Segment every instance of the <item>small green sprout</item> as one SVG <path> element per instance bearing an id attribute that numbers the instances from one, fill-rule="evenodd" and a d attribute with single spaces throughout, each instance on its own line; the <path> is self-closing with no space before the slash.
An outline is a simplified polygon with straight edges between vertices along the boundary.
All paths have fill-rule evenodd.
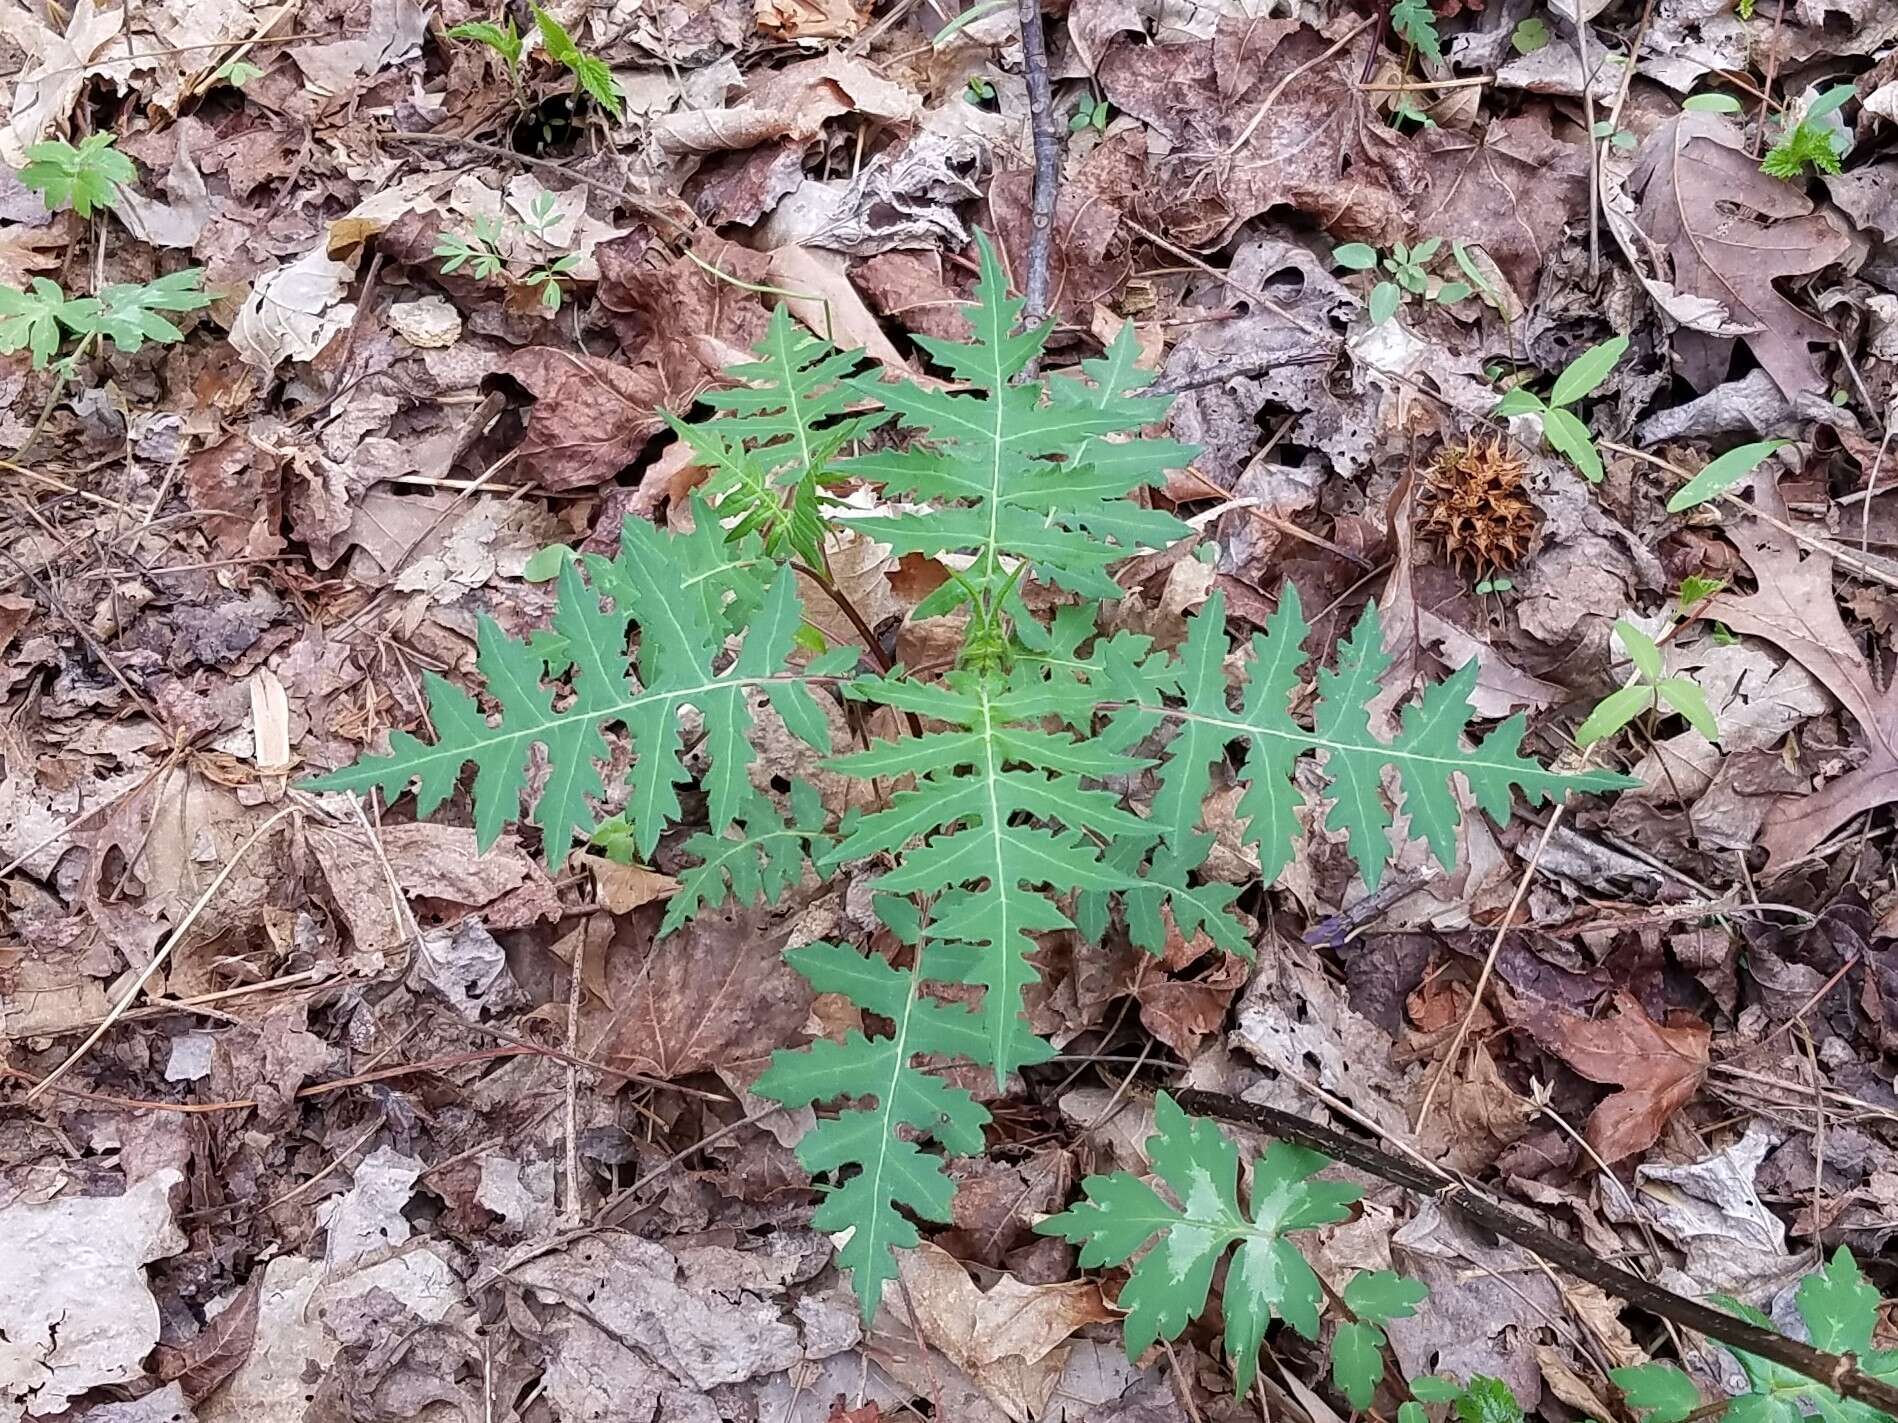
<path id="1" fill-rule="evenodd" d="M 1687 676 L 1665 676 L 1662 653 L 1656 641 L 1625 618 L 1617 621 L 1613 632 L 1637 670 L 1636 680 L 1604 698 L 1591 712 L 1576 733 L 1576 743 L 1584 748 L 1621 730 L 1635 718 L 1664 704 L 1684 717 L 1694 729 L 1711 742 L 1720 739 L 1718 725 L 1701 688 Z"/>
<path id="2" fill-rule="evenodd" d="M 120 187 L 136 182 L 137 172 L 131 160 L 116 149 L 116 135 L 109 132 L 89 134 L 76 147 L 63 140 L 49 140 L 26 147 L 27 163 L 18 176 L 26 187 L 40 192 L 48 211 L 56 211 L 69 204 L 81 218 L 90 218 L 95 208 L 111 208 L 117 204 Z"/>
<path id="3" fill-rule="evenodd" d="M 1534 413 L 1540 417 L 1544 437 L 1550 445 L 1570 459 L 1591 483 L 1600 483 L 1604 475 L 1603 462 L 1587 426 L 1568 408 L 1598 388 L 1628 349 L 1628 337 L 1616 337 L 1582 352 L 1557 378 L 1546 402 L 1522 385 L 1508 391 L 1491 411 L 1494 416 L 1509 416 Z"/>

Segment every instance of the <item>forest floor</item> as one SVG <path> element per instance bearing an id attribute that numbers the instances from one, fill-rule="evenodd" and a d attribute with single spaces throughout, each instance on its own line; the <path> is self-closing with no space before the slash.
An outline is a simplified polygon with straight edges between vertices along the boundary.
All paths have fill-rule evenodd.
<path id="1" fill-rule="evenodd" d="M 556 0 L 554 31 L 459 0 L 7 3 L 0 46 L 13 97 L 0 155 L 0 774 L 0 1420 L 807 1423 L 1347 1419 L 1320 1350 L 1279 1329 L 1255 1387 L 1236 1398 L 1218 1310 L 1130 1362 L 1113 1305 L 1125 1277 L 1032 1230 L 1096 1171 L 1146 1171 L 1156 1084 L 1246 1096 L 1455 1168 L 1572 1238 L 1689 1296 L 1730 1295 L 1791 1326 L 1794 1282 L 1843 1244 L 1891 1294 L 1898 1196 L 1898 28 L 1892 0 L 1399 0 L 1388 17 L 1335 0 L 1068 0 L 1030 64 L 1015 6 L 908 0 Z M 1264 884 L 1226 781 L 1206 805 L 1214 875 L 1239 888 L 1253 960 L 1173 930 L 1162 956 L 1060 930 L 1042 936 L 1028 1023 L 1060 1057 L 984 1087 L 988 1152 L 954 1160 L 954 1222 L 928 1224 L 876 1318 L 863 1324 L 794 1147 L 813 1120 L 749 1092 L 772 1053 L 863 1024 L 780 958 L 818 935 L 892 957 L 850 869 L 658 931 L 687 857 L 675 832 L 641 865 L 584 846 L 550 870 L 531 822 L 480 851 L 465 790 L 424 820 L 411 797 L 312 795 L 297 784 L 424 728 L 427 676 L 473 690 L 478 620 L 525 639 L 551 615 L 550 545 L 612 555 L 628 518 L 687 529 L 700 470 L 670 428 L 761 337 L 778 302 L 837 345 L 937 378 L 919 338 L 963 339 L 981 231 L 1054 318 L 1043 370 L 1068 371 L 1131 325 L 1143 368 L 1176 395 L 1162 433 L 1198 449 L 1151 497 L 1197 536 L 1121 564 L 1114 624 L 1171 649 L 1215 593 L 1242 644 L 1296 588 L 1323 661 L 1375 600 L 1398 697 L 1474 658 L 1479 719 L 1526 714 L 1535 755 L 1573 761 L 1584 718 L 1640 672 L 1629 625 L 1697 702 L 1641 701 L 1587 754 L 1640 784 L 1511 820 L 1466 815 L 1450 873 L 1409 843 L 1374 896 L 1318 807 L 1285 872 Z M 1732 1362 L 1418 1196 L 1365 1176 L 1364 1205 L 1311 1239 L 1320 1275 L 1396 1267 L 1430 1285 L 1430 1307 L 1387 1327 L 1401 1374 L 1492 1375 L 1549 1423 L 1632 1418 L 1607 1370 L 1675 1358 L 1713 1388 Z M 852 531 L 826 550 L 851 616 L 808 599 L 821 640 L 917 666 L 946 654 L 917 604 L 949 574 Z M 83 214 L 30 178 L 30 146 L 109 133 L 133 170 Z M 73 300 L 190 269 L 209 298 L 94 337 Z M 802 777 L 841 815 L 853 786 L 784 737 L 760 743 L 759 790 Z M 1034 80 L 1057 194 L 1044 269 L 1035 248 Z M 1676 498 L 1695 473 L 1739 447 L 1720 494 Z M 1560 408 L 1541 423 L 1497 402 L 1517 385 Z"/>

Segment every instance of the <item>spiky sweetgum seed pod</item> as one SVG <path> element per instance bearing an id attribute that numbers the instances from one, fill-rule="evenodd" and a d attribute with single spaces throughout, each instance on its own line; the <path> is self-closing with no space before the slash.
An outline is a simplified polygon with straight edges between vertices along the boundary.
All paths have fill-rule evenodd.
<path id="1" fill-rule="evenodd" d="M 1451 567 L 1477 574 L 1513 569 L 1528 552 L 1539 524 L 1538 513 L 1526 490 L 1526 469 L 1522 461 L 1499 439 L 1444 445 L 1424 471 L 1418 493 L 1417 536 L 1436 547 Z"/>

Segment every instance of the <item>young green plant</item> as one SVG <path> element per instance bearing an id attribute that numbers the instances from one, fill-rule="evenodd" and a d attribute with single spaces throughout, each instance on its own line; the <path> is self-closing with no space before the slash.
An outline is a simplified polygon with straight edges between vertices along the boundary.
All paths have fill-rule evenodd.
<path id="1" fill-rule="evenodd" d="M 1546 401 L 1521 384 L 1507 392 L 1492 409 L 1492 415 L 1500 417 L 1533 414 L 1539 418 L 1544 437 L 1550 445 L 1569 459 L 1591 483 L 1599 483 L 1604 476 L 1603 462 L 1589 429 L 1571 408 L 1599 387 L 1623 356 L 1630 344 L 1627 337 L 1617 337 L 1581 352 L 1558 376 Z"/>
<path id="2" fill-rule="evenodd" d="M 1470 729 L 1475 662 L 1410 701 L 1389 740 L 1372 732 L 1369 708 L 1390 668 L 1376 608 L 1368 608 L 1304 696 L 1309 626 L 1289 583 L 1233 683 L 1224 599 L 1215 594 L 1192 619 L 1177 652 L 1101 626 L 1121 560 L 1188 538 L 1189 528 L 1143 498 L 1194 451 L 1142 433 L 1163 423 L 1169 399 L 1146 394 L 1131 327 L 1077 372 L 1025 378 L 1040 361 L 1053 324 L 1023 328 L 997 253 L 982 237 L 969 342 L 917 338 L 955 386 L 892 380 L 775 316 L 757 353 L 710 402 L 715 416 L 680 429 L 713 477 L 693 501 L 690 534 L 629 518 L 618 556 L 555 554 L 552 629 L 527 640 L 480 622 L 475 667 L 499 720 L 453 682 L 427 679 L 432 741 L 398 730 L 379 754 L 306 783 L 311 790 L 397 793 L 419 781 L 418 813 L 432 815 L 476 768 L 465 809 L 483 846 L 530 810 L 550 866 L 615 815 L 602 847 L 649 864 L 669 828 L 690 819 L 688 899 L 666 916 L 674 928 L 732 896 L 777 902 L 808 874 L 864 874 L 890 957 L 845 943 L 811 942 L 786 955 L 817 992 L 842 994 L 866 1014 L 866 1029 L 777 1054 L 753 1090 L 788 1107 L 826 1106 L 797 1152 L 825 1192 L 813 1224 L 848 1237 L 839 1254 L 869 1319 L 921 1221 L 949 1221 L 954 1192 L 945 1157 L 981 1153 L 990 1112 L 943 1069 L 977 1067 L 997 1082 L 1054 1054 L 1026 1017 L 1040 936 L 1069 931 L 1097 944 L 1115 930 L 1156 955 L 1176 929 L 1239 955 L 1252 952 L 1234 887 L 1204 872 L 1215 838 L 1202 819 L 1215 765 L 1235 765 L 1239 817 L 1267 884 L 1293 859 L 1308 784 L 1328 785 L 1326 819 L 1372 888 L 1396 855 L 1389 774 L 1410 828 L 1445 865 L 1456 858 L 1462 787 L 1488 815 L 1508 820 L 1518 791 L 1532 802 L 1633 784 L 1612 772 L 1548 769 L 1524 754 L 1521 716 L 1481 734 Z M 910 617 L 947 620 L 960 647 L 949 667 L 885 667 L 867 646 L 809 650 L 802 600 L 828 529 L 842 522 L 948 573 Z M 841 822 L 793 789 L 788 810 L 764 790 L 753 731 L 769 715 L 863 788 Z M 830 730 L 840 703 L 861 706 L 889 735 L 835 755 Z M 875 513 L 850 512 L 798 492 L 838 478 L 877 489 Z M 1127 797 L 1142 782 L 1157 787 L 1144 815 Z M 683 715 L 696 738 L 688 770 Z M 1062 598 L 1026 596 L 1030 581 Z"/>
<path id="3" fill-rule="evenodd" d="M 39 192 L 49 212 L 69 205 L 80 218 L 90 218 L 95 210 L 116 207 L 122 187 L 136 182 L 137 172 L 131 160 L 116 149 L 116 135 L 108 131 L 88 135 L 76 146 L 62 139 L 48 140 L 26 147 L 27 164 L 18 173 L 22 185 Z"/>
<path id="4" fill-rule="evenodd" d="M 1809 169 L 1817 173 L 1834 174 L 1841 172 L 1843 153 L 1840 145 L 1847 139 L 1843 127 L 1826 121 L 1857 94 L 1855 86 L 1849 83 L 1831 86 L 1817 95 L 1796 123 L 1783 127 L 1776 141 L 1762 161 L 1761 170 L 1770 176 L 1790 180 L 1806 177 Z"/>
<path id="5" fill-rule="evenodd" d="M 1372 325 L 1379 325 L 1394 315 L 1407 293 L 1448 306 L 1472 296 L 1473 286 L 1460 280 L 1444 282 L 1432 276 L 1427 268 L 1437 259 L 1445 244 L 1442 238 L 1431 237 L 1413 247 L 1396 243 L 1381 264 L 1391 277 L 1377 281 L 1366 300 Z M 1365 243 L 1346 243 L 1333 250 L 1333 260 L 1339 267 L 1354 271 L 1374 271 L 1381 263 L 1377 249 Z M 1468 269 L 1467 254 L 1458 253 L 1459 264 Z"/>
<path id="6" fill-rule="evenodd" d="M 1677 712 L 1710 742 L 1719 741 L 1719 728 L 1701 687 L 1686 676 L 1666 674 L 1659 644 L 1626 618 L 1617 620 L 1613 633 L 1635 667 L 1634 681 L 1607 696 L 1591 712 L 1576 733 L 1577 744 L 1585 748 L 1621 730 L 1635 718 L 1665 705 Z"/>

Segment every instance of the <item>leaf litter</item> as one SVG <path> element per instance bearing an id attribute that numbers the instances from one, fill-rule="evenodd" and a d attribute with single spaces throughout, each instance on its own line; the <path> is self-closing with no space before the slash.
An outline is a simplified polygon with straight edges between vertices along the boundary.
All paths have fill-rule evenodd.
<path id="1" fill-rule="evenodd" d="M 1893 888 L 1897 780 L 1898 30 L 1877 4 L 1599 6 L 1401 6 L 1398 45 L 1352 7 L 1076 3 L 1046 18 L 1056 115 L 1048 368 L 1071 373 L 1126 329 L 1175 402 L 1154 434 L 1198 447 L 1152 501 L 1191 522 L 1194 542 L 1125 564 L 1116 630 L 1178 649 L 1209 606 L 1235 637 L 1268 630 L 1290 587 L 1326 660 L 1377 600 L 1386 698 L 1472 660 L 1482 729 L 1523 708 L 1543 760 L 1634 670 L 1611 632 L 1626 617 L 1704 694 L 1718 737 L 1659 706 L 1592 755 L 1639 785 L 1531 825 L 1490 826 L 1460 781 L 1398 814 L 1399 836 L 1452 825 L 1457 871 L 1426 876 L 1407 847 L 1375 885 L 1324 809 L 1337 766 L 1301 768 L 1282 874 L 1263 884 L 1224 747 L 1207 746 L 1209 879 L 1234 891 L 1257 961 L 1166 915 L 1145 948 L 1053 927 L 1037 935 L 1029 1018 L 1064 1061 L 952 1079 L 986 1121 L 949 1215 L 922 1222 L 877 1315 L 860 1319 L 796 1144 L 830 1115 L 752 1094 L 774 1050 L 883 1030 L 876 1010 L 813 986 L 784 959 L 823 939 L 901 965 L 868 872 L 839 873 L 803 841 L 733 859 L 738 905 L 667 918 L 706 850 L 676 832 L 623 855 L 605 838 L 548 867 L 540 825 L 490 839 L 477 805 L 317 801 L 293 785 L 425 724 L 431 678 L 474 690 L 479 628 L 543 637 L 556 594 L 532 565 L 548 545 L 613 558 L 627 523 L 690 531 L 704 470 L 672 431 L 786 309 L 802 329 L 941 389 L 986 230 L 1022 287 L 1037 261 L 1029 64 L 1008 11 L 817 2 L 552 8 L 622 102 L 581 101 L 538 30 L 516 62 L 452 31 L 495 16 L 461 2 L 113 7 L 90 0 L 8 13 L 0 286 L 86 298 L 200 267 L 209 303 L 136 349 L 73 340 L 52 364 L 7 354 L 0 647 L 0 1418 L 641 1420 L 1229 1419 L 1250 1357 L 1203 1323 L 1128 1361 L 1155 1305 L 1153 1254 L 1094 1259 L 1036 1225 L 1084 1210 L 1083 1175 L 1122 1169 L 1172 1212 L 1186 1165 L 1154 1087 L 1210 1087 L 1425 1153 L 1533 1202 L 1601 1255 L 1636 1252 L 1659 1279 L 1874 1346 L 1838 1245 L 1873 1259 L 1898 1230 L 1898 894 Z M 1444 1210 L 1339 1170 L 1363 1198 L 1310 1231 L 1324 1288 L 1392 1268 L 1431 1286 L 1428 1307 L 1378 1323 L 1404 1373 L 1501 1377 L 1531 1414 L 1607 1416 L 1621 1370 L 1676 1356 L 1704 1385 L 1732 1360 L 1665 1344 L 1642 1310 L 1544 1273 Z M 861 479 L 841 484 L 805 639 L 882 667 L 952 655 L 926 604 L 969 571 L 902 541 L 914 508 Z M 1441 450 L 1497 437 L 1522 456 L 1529 535 L 1507 566 L 1452 567 L 1420 523 L 1419 491 Z M 789 839 L 883 804 L 760 704 L 752 795 L 796 810 Z M 1604 473 L 1595 485 L 1494 405 L 1615 336 L 1628 353 L 1580 403 Z M 111 211 L 55 212 L 16 177 L 35 146 L 110 131 L 136 173 Z M 1348 1412 L 1319 1344 L 1276 1324 L 1259 1394 L 1308 1423 Z M 1789 181 L 1759 164 L 1820 90 L 1847 82 L 1827 165 Z M 1791 442 L 1716 499 L 1675 508 L 1687 479 L 1739 444 Z M 1206 1127 L 1193 1150 L 1258 1191 L 1266 1142 Z M 885 731 L 841 699 L 821 708 L 834 749 Z M 691 808 L 714 791 L 719 766 L 689 718 Z M 493 270 L 444 272 L 438 245 L 481 239 Z M 1136 768 L 1123 788 L 1141 814 L 1165 814 L 1164 789 Z M 1200 1259 L 1229 1327 L 1245 1297 Z M 1343 243 L 1373 247 L 1374 272 L 1335 260 Z M 1245 674 L 1209 661 L 1206 698 Z"/>

